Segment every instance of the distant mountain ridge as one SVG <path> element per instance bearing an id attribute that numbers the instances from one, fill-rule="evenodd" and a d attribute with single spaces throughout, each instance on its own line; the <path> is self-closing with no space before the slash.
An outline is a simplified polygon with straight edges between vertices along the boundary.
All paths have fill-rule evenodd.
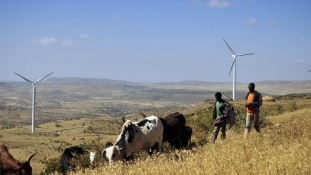
<path id="1" fill-rule="evenodd" d="M 120 83 L 131 84 L 131 82 L 120 80 L 105 79 L 95 78 L 85 78 L 73 77 L 61 78 L 57 78 L 51 77 L 53 78 L 48 78 L 48 79 L 44 81 L 47 83 L 64 83 L 62 82 L 71 83 L 91 83 L 95 82 L 110 83 Z"/>
<path id="2" fill-rule="evenodd" d="M 147 83 L 140 83 L 121 80 L 117 80 L 94 78 L 81 78 L 77 77 L 59 78 L 50 77 L 37 85 L 38 88 L 49 84 L 51 89 L 53 87 L 54 91 L 59 90 L 65 91 L 69 93 L 79 92 L 81 95 L 82 91 L 86 96 L 91 96 L 103 94 L 111 94 L 108 96 L 127 97 L 131 96 L 131 99 L 135 99 L 135 94 L 146 94 L 143 96 L 150 96 L 148 99 L 159 99 L 159 95 L 156 93 L 161 93 L 166 98 L 175 98 L 176 96 L 177 90 L 179 90 L 180 95 L 185 94 L 202 94 L 203 96 L 197 100 L 202 100 L 202 98 L 213 98 L 214 92 L 221 92 L 231 96 L 232 92 L 232 82 L 210 82 L 194 80 L 188 80 L 177 82 Z M 274 96 L 297 93 L 311 93 L 311 79 L 306 81 L 263 81 L 253 82 L 257 85 L 255 89 L 259 91 L 264 95 Z M 237 83 L 236 86 L 237 94 L 237 98 L 244 98 L 244 94 L 248 92 L 248 83 Z M 31 85 L 27 82 L 17 81 L 19 82 L 0 82 L 0 87 L 17 87 L 21 85 L 26 88 Z M 156 97 L 150 97 L 151 91 Z M 169 92 L 173 96 L 168 95 Z"/>
<path id="3" fill-rule="evenodd" d="M 50 121 L 51 116 L 53 119 L 76 118 L 80 118 L 84 116 L 101 117 L 106 116 L 115 117 L 119 117 L 125 114 L 135 113 L 138 111 L 147 111 L 172 109 L 176 111 L 191 107 L 208 100 L 215 101 L 214 93 L 219 92 L 223 93 L 223 99 L 230 99 L 232 95 L 232 82 L 209 82 L 189 80 L 178 82 L 154 83 L 135 83 L 126 81 L 105 79 L 87 78 L 51 78 L 42 81 L 36 85 L 36 105 L 38 118 L 38 122 Z M 18 111 L 23 111 L 29 115 L 32 103 L 32 85 L 25 81 L 20 81 L 16 82 L 0 82 L 0 109 L 4 111 L 16 111 L 18 112 L 14 117 L 20 118 L 19 115 L 21 115 Z M 257 90 L 264 96 L 271 96 L 276 97 L 281 95 L 292 94 L 311 93 L 311 81 L 262 81 L 260 82 L 255 82 Z M 248 91 L 248 83 L 236 83 L 237 87 L 236 96 L 237 100 L 244 100 L 245 96 Z"/>

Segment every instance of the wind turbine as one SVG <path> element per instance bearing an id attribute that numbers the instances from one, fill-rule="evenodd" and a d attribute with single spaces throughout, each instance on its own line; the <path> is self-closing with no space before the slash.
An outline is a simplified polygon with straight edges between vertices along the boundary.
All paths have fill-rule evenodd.
<path id="1" fill-rule="evenodd" d="M 223 39 L 226 44 L 232 53 L 233 53 L 232 58 L 233 56 L 233 61 L 230 71 L 228 75 L 230 75 L 231 71 L 234 65 L 233 76 L 233 100 L 235 100 L 236 88 L 236 58 L 239 56 L 252 55 L 255 53 L 239 54 L 235 54 L 235 53 L 228 44 L 225 40 L 226 39 Z"/>
<path id="2" fill-rule="evenodd" d="M 52 74 L 53 72 L 40 79 L 39 79 L 35 82 L 33 82 L 22 76 L 14 72 L 14 73 L 22 78 L 28 82 L 30 82 L 31 83 L 33 87 L 33 91 L 32 106 L 32 133 L 35 133 L 35 108 L 36 94 L 36 90 L 35 85 L 41 81 L 45 78 Z"/>

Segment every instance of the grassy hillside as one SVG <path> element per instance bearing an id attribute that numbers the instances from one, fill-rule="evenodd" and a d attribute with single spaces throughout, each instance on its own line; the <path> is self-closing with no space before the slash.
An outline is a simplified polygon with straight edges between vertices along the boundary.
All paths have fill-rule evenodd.
<path id="1" fill-rule="evenodd" d="M 262 136 L 258 137 L 253 130 L 248 140 L 243 139 L 243 129 L 245 115 L 244 100 L 239 100 L 232 102 L 238 112 L 237 125 L 227 132 L 227 140 L 217 139 L 215 145 L 208 143 L 211 136 L 212 127 L 211 110 L 214 100 L 207 100 L 202 102 L 195 106 L 186 109 L 180 110 L 186 117 L 187 124 L 193 128 L 193 135 L 192 139 L 194 147 L 192 150 L 184 150 L 181 152 L 175 152 L 167 151 L 159 156 L 154 156 L 150 161 L 145 161 L 145 156 L 141 155 L 141 159 L 126 165 L 121 164 L 110 168 L 102 157 L 97 157 L 97 163 L 93 166 L 82 170 L 78 170 L 75 174 L 82 174 L 83 170 L 87 174 L 124 174 L 125 172 L 131 174 L 176 174 L 177 172 L 181 174 L 224 174 L 306 174 L 311 173 L 310 165 L 309 167 L 311 146 L 310 141 L 311 135 L 309 131 L 311 129 L 310 120 L 311 105 L 310 94 L 293 94 L 276 98 L 276 102 L 264 102 L 261 111 L 262 121 L 261 119 Z M 31 126 L 29 125 L 0 130 L 1 142 L 6 144 L 13 156 L 20 160 L 24 160 L 33 152 L 37 149 L 38 153 L 33 159 L 31 163 L 35 174 L 39 174 L 56 165 L 63 149 L 70 146 L 77 145 L 99 152 L 103 150 L 105 142 L 110 140 L 115 141 L 120 131 L 122 122 L 118 119 L 103 117 L 91 117 L 89 118 L 56 120 L 38 125 L 35 134 L 29 133 Z M 161 117 L 177 110 L 165 109 L 143 111 L 147 114 L 155 114 Z M 87 157 L 77 162 L 85 167 L 89 167 Z M 132 114 L 125 116 L 130 119 L 138 120 L 140 116 Z M 15 111 L 6 111 L 8 113 Z"/>
<path id="2" fill-rule="evenodd" d="M 237 174 L 235 175 L 246 174 L 307 174 L 311 174 L 311 167 L 309 163 L 311 160 L 311 137 L 310 128 L 311 117 L 305 117 L 310 115 L 311 109 L 303 109 L 271 116 L 270 115 L 272 124 L 262 129 L 262 134 L 258 135 L 253 131 L 248 139 L 243 139 L 243 134 L 230 130 L 226 140 L 217 140 L 215 144 L 208 144 L 194 148 L 193 150 L 186 150 L 179 152 L 178 151 L 161 154 L 160 156 L 155 156 L 147 161 L 145 159 L 137 160 L 133 163 L 125 164 L 120 163 L 110 167 L 105 162 L 100 168 L 81 170 L 72 174 L 150 174 Z"/>
<path id="3" fill-rule="evenodd" d="M 283 121 L 281 125 L 268 127 L 262 131 L 262 137 L 252 133 L 249 139 L 245 140 L 241 134 L 237 134 L 233 132 L 228 132 L 228 137 L 225 141 L 218 140 L 216 144 L 212 145 L 205 145 L 190 151 L 185 151 L 167 154 L 163 154 L 148 161 L 143 160 L 139 160 L 132 164 L 126 165 L 121 164 L 110 167 L 104 166 L 94 170 L 85 170 L 86 174 L 176 174 L 237 174 L 235 175 L 248 174 L 307 174 L 311 173 L 310 161 L 311 161 L 310 122 L 310 118 L 305 116 L 310 114 L 311 110 L 306 109 L 298 111 L 282 114 L 287 116 L 288 120 Z M 73 174 L 83 174 L 81 171 Z"/>

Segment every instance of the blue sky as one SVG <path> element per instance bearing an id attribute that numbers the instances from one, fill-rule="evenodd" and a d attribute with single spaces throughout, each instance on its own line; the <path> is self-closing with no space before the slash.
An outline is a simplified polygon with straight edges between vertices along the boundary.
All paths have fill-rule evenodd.
<path id="1" fill-rule="evenodd" d="M 99 78 L 121 80 L 136 82 L 177 82 L 185 80 L 228 82 L 232 81 L 232 74 L 228 76 L 232 61 L 231 53 L 222 38 L 224 38 L 236 53 L 256 53 L 252 55 L 237 58 L 237 82 L 244 82 L 274 80 L 311 80 L 311 72 L 307 73 L 311 68 L 311 58 L 310 54 L 311 46 L 311 1 L 275 0 L 271 1 L 253 0 L 213 0 L 127 1 L 123 0 L 105 1 L 60 0 L 42 1 L 1 0 L 0 8 L 0 80 L 7 81 L 24 81 L 13 72 L 16 72 L 34 81 L 54 71 L 51 77 L 72 77 Z"/>

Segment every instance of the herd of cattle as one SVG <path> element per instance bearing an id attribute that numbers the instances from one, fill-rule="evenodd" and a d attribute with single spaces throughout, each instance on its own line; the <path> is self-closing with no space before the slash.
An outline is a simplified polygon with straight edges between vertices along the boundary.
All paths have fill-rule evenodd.
<path id="1" fill-rule="evenodd" d="M 170 114 L 164 118 L 159 118 L 153 115 L 148 117 L 144 113 L 139 113 L 144 119 L 138 122 L 133 122 L 129 120 L 125 121 L 124 116 L 122 117 L 123 121 L 122 130 L 115 143 L 109 142 L 106 143 L 105 148 L 102 152 L 102 156 L 108 159 L 110 165 L 117 161 L 122 161 L 133 160 L 133 154 L 141 150 L 145 150 L 151 156 L 154 151 L 162 152 L 163 143 L 167 141 L 172 148 L 185 148 L 189 146 L 189 140 L 191 143 L 192 128 L 185 125 L 186 121 L 182 113 L 176 112 L 177 113 Z M 32 174 L 32 168 L 30 165 L 30 161 L 37 152 L 36 152 L 29 156 L 25 162 L 21 162 L 15 159 L 8 151 L 5 145 L 0 145 L 0 174 L 26 175 Z M 64 149 L 60 159 L 61 171 L 65 175 L 67 170 L 74 170 L 76 166 L 69 163 L 74 156 L 84 155 L 87 151 L 90 156 L 90 163 L 92 164 L 95 156 L 95 152 L 88 151 L 84 150 L 80 147 L 72 147 Z"/>

